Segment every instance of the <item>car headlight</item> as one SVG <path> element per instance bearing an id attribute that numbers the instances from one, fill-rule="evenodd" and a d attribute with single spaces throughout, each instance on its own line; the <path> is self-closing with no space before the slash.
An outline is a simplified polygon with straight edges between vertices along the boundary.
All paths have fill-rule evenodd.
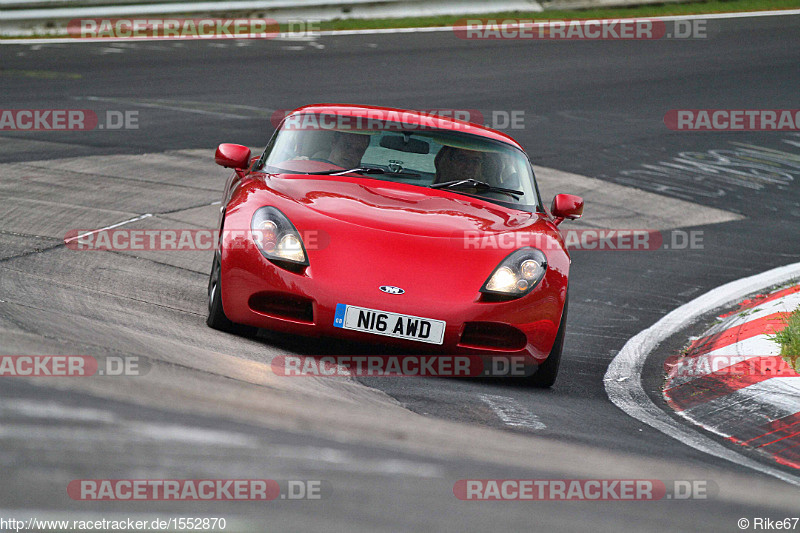
<path id="1" fill-rule="evenodd" d="M 479 291 L 485 294 L 499 295 L 514 298 L 524 296 L 540 283 L 547 269 L 547 261 L 543 252 L 535 248 L 527 247 L 515 251 L 504 259 L 492 273 Z"/>
<path id="2" fill-rule="evenodd" d="M 251 220 L 251 235 L 260 252 L 269 260 L 279 262 L 285 262 L 295 265 L 309 265 L 301 236 L 295 227 L 281 211 L 271 205 L 257 209 Z"/>

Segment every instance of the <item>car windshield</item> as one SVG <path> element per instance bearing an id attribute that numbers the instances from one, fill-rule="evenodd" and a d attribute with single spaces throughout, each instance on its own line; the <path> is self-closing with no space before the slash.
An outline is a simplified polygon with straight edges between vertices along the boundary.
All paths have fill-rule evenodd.
<path id="1" fill-rule="evenodd" d="M 519 209 L 535 210 L 540 204 L 530 163 L 524 153 L 511 145 L 469 133 L 418 126 L 414 130 L 407 124 L 383 122 L 380 129 L 322 127 L 337 124 L 336 116 L 304 114 L 290 117 L 272 140 L 261 159 L 263 171 L 271 173 L 313 174 L 342 174 L 344 170 L 356 169 L 351 174 L 376 179 L 439 189 L 482 198 Z"/>

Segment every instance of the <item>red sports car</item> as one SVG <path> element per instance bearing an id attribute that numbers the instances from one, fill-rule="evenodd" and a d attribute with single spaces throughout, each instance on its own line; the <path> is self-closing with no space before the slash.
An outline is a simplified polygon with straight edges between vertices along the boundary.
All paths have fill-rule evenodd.
<path id="1" fill-rule="evenodd" d="M 235 170 L 225 188 L 219 225 L 221 238 L 208 283 L 209 326 L 229 332 L 246 326 L 305 335 L 325 335 L 376 343 L 389 343 L 414 353 L 433 351 L 449 354 L 523 356 L 527 366 L 536 370 L 529 378 L 537 386 L 552 386 L 557 374 L 565 333 L 570 259 L 557 224 L 582 216 L 583 199 L 567 194 L 556 195 L 549 212 L 544 208 L 529 159 L 518 143 L 505 134 L 478 125 L 420 112 L 366 106 L 316 105 L 296 109 L 284 118 L 261 156 L 255 159 L 244 145 L 223 144 L 216 150 L 216 163 Z"/>

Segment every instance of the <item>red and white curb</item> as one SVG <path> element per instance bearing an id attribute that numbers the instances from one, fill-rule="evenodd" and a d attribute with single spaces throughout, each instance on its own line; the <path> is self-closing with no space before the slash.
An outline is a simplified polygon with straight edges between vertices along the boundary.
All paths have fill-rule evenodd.
<path id="1" fill-rule="evenodd" d="M 800 486 L 800 477 L 775 466 L 759 461 L 717 441 L 691 426 L 677 420 L 655 405 L 643 388 L 641 374 L 645 361 L 658 345 L 707 314 L 718 309 L 730 308 L 751 294 L 800 279 L 800 263 L 795 263 L 723 285 L 681 306 L 629 340 L 611 362 L 604 378 L 606 391 L 611 401 L 629 415 L 698 450 Z M 757 404 L 759 409 L 743 417 L 744 410 L 734 414 L 726 413 L 724 406 L 717 404 L 715 432 L 724 434 L 729 433 L 737 439 L 747 438 L 747 444 L 759 446 L 792 434 L 791 426 L 782 425 L 800 422 L 800 415 L 793 422 L 791 415 L 796 414 L 800 405 L 800 386 L 796 377 L 770 375 L 768 379 L 741 387 L 729 393 L 696 405 L 688 405 L 680 412 L 700 416 L 702 410 L 708 413 L 714 412 L 715 402 L 723 402 L 728 397 L 729 406 L 744 398 L 771 399 Z M 776 312 L 772 306 L 780 297 L 789 295 L 783 294 L 771 301 L 760 300 L 750 314 L 739 311 L 731 317 L 732 323 L 724 322 L 708 332 L 712 335 L 720 334 L 713 339 L 699 339 L 698 351 L 701 345 L 719 350 L 718 354 L 739 355 L 771 356 L 775 352 L 761 350 L 776 349 L 774 345 L 762 344 L 763 339 L 754 339 L 745 345 L 730 344 L 722 346 L 723 338 L 745 341 L 764 333 L 764 329 L 747 338 L 755 326 L 744 326 L 755 323 L 760 327 L 767 327 L 768 321 L 755 322 Z M 739 324 L 739 330 L 728 328 L 730 335 L 723 335 L 723 324 L 734 327 Z M 773 393 L 767 396 L 758 393 L 768 386 Z M 689 381 L 674 381 L 676 387 Z M 678 396 L 677 388 L 673 393 L 673 403 Z M 779 390 L 786 390 L 785 394 L 773 394 Z M 773 453 L 776 448 L 767 449 Z M 769 441 L 771 435 L 777 437 Z"/>
<path id="2" fill-rule="evenodd" d="M 668 360 L 668 373 L 662 392 L 667 403 L 679 416 L 736 443 L 752 447 L 781 464 L 800 469 L 800 376 L 780 355 L 780 346 L 768 337 L 786 326 L 785 320 L 792 311 L 800 306 L 800 284 L 765 295 L 758 295 L 739 304 L 739 309 L 720 316 L 721 321 L 692 342 L 683 356 Z"/>

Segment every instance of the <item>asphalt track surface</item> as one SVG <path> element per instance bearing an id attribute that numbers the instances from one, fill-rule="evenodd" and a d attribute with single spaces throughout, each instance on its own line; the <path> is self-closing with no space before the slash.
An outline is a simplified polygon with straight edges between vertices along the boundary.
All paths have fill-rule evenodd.
<path id="1" fill-rule="evenodd" d="M 139 129 L 79 132 L 1 132 L 0 137 L 0 353 L 139 355 L 153 362 L 147 377 L 90 382 L 2 380 L 0 464 L 3 470 L 0 507 L 33 516 L 224 515 L 242 530 L 484 531 L 554 530 L 737 530 L 737 518 L 796 516 L 798 489 L 761 474 L 696 451 L 627 416 L 608 400 L 602 383 L 607 364 L 625 341 L 676 307 L 726 282 L 800 260 L 799 134 L 795 133 L 683 133 L 666 129 L 662 118 L 669 109 L 796 109 L 800 72 L 800 16 L 709 21 L 709 38 L 679 41 L 578 42 L 462 41 L 450 33 L 325 37 L 312 41 L 181 42 L 0 46 L 0 91 L 3 109 L 137 110 Z M 570 284 L 570 318 L 560 378 L 551 390 L 533 390 L 501 381 L 374 379 L 332 387 L 320 380 L 286 387 L 254 371 L 280 353 L 346 353 L 352 347 L 265 334 L 249 339 L 214 332 L 204 327 L 207 254 L 189 260 L 118 253 L 78 253 L 58 244 L 67 229 L 104 227 L 139 213 L 156 213 L 162 223 L 208 224 L 226 173 L 213 165 L 211 147 L 229 141 L 261 148 L 271 133 L 270 112 L 316 102 L 344 102 L 428 109 L 524 110 L 525 128 L 510 132 L 541 165 L 691 202 L 698 211 L 711 207 L 737 215 L 736 220 L 689 229 L 704 231 L 702 250 L 574 252 Z M 84 502 L 69 500 L 64 491 L 69 480 L 88 478 L 251 478 L 327 480 L 334 490 L 324 501 L 254 503 Z M 468 478 L 613 478 L 706 479 L 720 487 L 708 500 L 644 502 L 462 502 L 453 497 L 453 482 Z M 180 164 L 144 174 L 135 155 L 174 151 Z M 773 154 L 772 173 L 719 158 L 736 153 L 756 165 L 748 150 Z M 511 425 L 491 407 L 500 403 L 521 425 Z M 651 371 L 644 387 L 656 395 L 659 372 Z M 716 162 L 700 173 L 685 160 Z M 105 157 L 115 162 L 114 174 L 102 170 Z M 658 202 L 635 207 L 658 213 Z M 587 194 L 586 219 L 592 218 L 592 198 Z"/>

